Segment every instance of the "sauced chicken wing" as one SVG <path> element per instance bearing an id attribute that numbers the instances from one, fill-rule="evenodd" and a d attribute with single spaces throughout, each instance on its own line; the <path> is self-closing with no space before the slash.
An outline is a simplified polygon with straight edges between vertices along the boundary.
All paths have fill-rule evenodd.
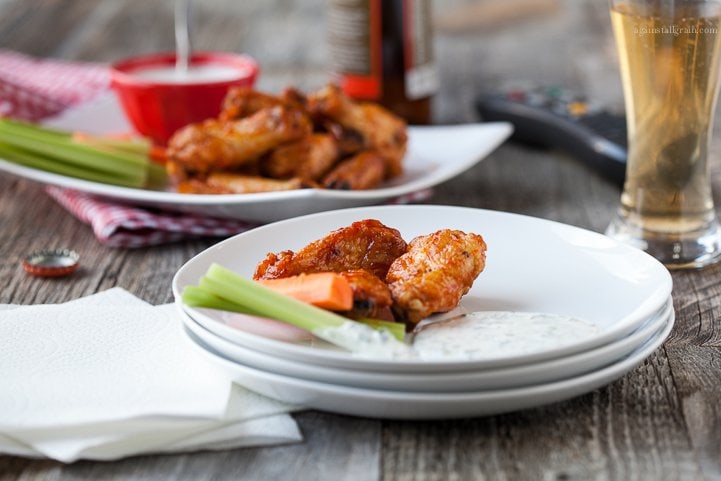
<path id="1" fill-rule="evenodd" d="M 407 140 L 406 125 L 403 120 L 379 105 L 370 103 L 355 103 L 349 98 L 335 85 L 329 85 L 308 96 L 308 109 L 315 117 L 326 117 L 336 122 L 345 128 L 360 133 L 364 139 L 366 148 L 375 150 L 386 160 L 386 177 L 390 178 L 402 174 L 401 162 L 405 153 Z"/>
<path id="2" fill-rule="evenodd" d="M 365 149 L 365 141 L 361 133 L 354 130 L 344 128 L 336 122 L 325 120 L 322 124 L 323 129 L 333 136 L 337 143 L 340 155 L 343 158 L 354 155 Z"/>
<path id="3" fill-rule="evenodd" d="M 392 263 L 385 279 L 389 286 L 393 297 L 393 310 L 397 317 L 413 325 L 433 313 L 447 311 L 456 307 L 463 295 L 467 293 L 475 279 L 485 267 L 486 244 L 480 235 L 445 229 L 428 235 L 417 237 L 411 241 L 407 252 Z"/>
<path id="4" fill-rule="evenodd" d="M 337 160 L 339 155 L 337 143 L 334 137 L 325 133 L 317 133 L 304 137 L 297 141 L 276 148 L 260 162 L 261 172 L 268 177 L 279 179 L 295 177 L 312 180 L 318 180 L 331 169 Z"/>
<path id="5" fill-rule="evenodd" d="M 298 110 L 304 110 L 305 96 L 295 89 L 289 88 L 283 91 L 280 96 L 276 96 L 257 91 L 249 87 L 235 87 L 230 89 L 224 99 L 221 112 L 219 116 L 219 121 L 228 121 L 240 119 L 254 114 L 263 109 L 282 106 Z"/>
<path id="6" fill-rule="evenodd" d="M 298 189 L 304 187 L 302 180 L 298 178 L 294 178 L 283 180 L 276 180 L 257 176 L 227 173 L 217 172 L 212 172 L 204 180 L 192 179 L 180 182 L 177 189 L 179 193 L 202 194 L 234 194 L 268 192 Z"/>
<path id="7" fill-rule="evenodd" d="M 272 108 L 261 110 L 250 116 L 239 120 L 222 122 L 215 120 L 210 120 L 197 124 L 192 124 L 181 129 L 170 139 L 167 153 L 170 161 L 184 170 L 201 175 L 213 170 L 228 170 L 242 166 L 257 159 L 262 155 L 281 144 L 299 139 L 311 133 L 312 127 L 307 115 L 297 110 L 277 106 Z"/>
<path id="8" fill-rule="evenodd" d="M 322 185 L 327 188 L 331 189 L 348 190 L 363 190 L 372 188 L 377 186 L 382 182 L 384 175 L 385 164 L 382 158 L 376 152 L 370 151 L 365 151 L 341 162 L 330 172 L 323 178 Z"/>
<path id="9" fill-rule="evenodd" d="M 303 273 L 324 272 L 340 272 L 359 269 L 364 269 L 382 279 L 386 276 L 389 267 L 394 260 L 406 251 L 407 245 L 397 230 L 386 226 L 377 220 L 369 219 L 355 222 L 348 227 L 337 229 L 321 239 L 312 242 L 297 252 L 285 251 L 276 254 L 270 253 L 256 268 L 254 279 L 266 279 L 286 277 Z"/>
<path id="10" fill-rule="evenodd" d="M 384 314 L 392 304 L 392 295 L 386 283 L 382 280 L 368 271 L 361 269 L 355 270 L 339 272 L 349 283 L 353 292 L 353 310 L 344 314 L 348 317 L 356 319 L 364 317 L 378 318 L 383 316 Z"/>

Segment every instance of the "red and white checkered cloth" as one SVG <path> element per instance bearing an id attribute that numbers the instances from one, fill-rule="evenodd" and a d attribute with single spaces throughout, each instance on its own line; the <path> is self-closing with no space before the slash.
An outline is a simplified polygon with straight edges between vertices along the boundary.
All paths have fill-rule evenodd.
<path id="1" fill-rule="evenodd" d="M 189 214 L 164 212 L 117 204 L 74 190 L 48 186 L 46 192 L 81 221 L 91 226 L 98 241 L 111 247 L 132 248 L 163 244 L 198 237 L 227 237 L 254 228 L 257 224 L 237 220 L 219 219 Z M 36 59 L 20 54 L 0 49 L 0 115 L 33 121 L 56 115 L 69 107 L 77 105 L 94 97 L 109 88 L 109 72 L 107 67 L 99 64 L 70 62 L 58 60 Z M 396 204 L 418 202 L 428 199 L 432 194 L 430 188 L 392 200 Z"/>
<path id="2" fill-rule="evenodd" d="M 40 60 L 10 51 L 0 49 L 0 116 L 6 116 L 33 121 L 57 114 L 70 107 L 90 99 L 109 87 L 110 78 L 108 69 L 104 66 L 87 63 L 74 63 L 58 60 Z"/>

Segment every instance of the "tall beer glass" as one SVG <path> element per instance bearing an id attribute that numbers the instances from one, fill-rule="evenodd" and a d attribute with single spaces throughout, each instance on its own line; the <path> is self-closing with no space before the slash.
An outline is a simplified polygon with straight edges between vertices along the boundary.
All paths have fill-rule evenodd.
<path id="1" fill-rule="evenodd" d="M 671 268 L 699 268 L 721 260 L 721 234 L 712 199 L 709 166 L 709 145 L 718 91 L 721 50 L 721 0 L 611 0 L 611 19 L 618 52 L 626 107 L 629 146 L 626 179 L 618 213 L 608 228 L 607 235 L 642 248 Z"/>

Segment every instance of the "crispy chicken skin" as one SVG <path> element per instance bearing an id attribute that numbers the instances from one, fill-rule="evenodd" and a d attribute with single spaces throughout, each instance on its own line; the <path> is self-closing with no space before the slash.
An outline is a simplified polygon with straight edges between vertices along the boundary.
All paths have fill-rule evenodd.
<path id="1" fill-rule="evenodd" d="M 321 179 L 335 164 L 339 156 L 338 143 L 332 135 L 324 133 L 315 133 L 294 142 L 280 146 L 274 150 L 260 162 L 261 172 L 268 177 L 279 179 L 285 179 L 295 177 L 316 181 Z"/>
<path id="2" fill-rule="evenodd" d="M 476 278 L 485 267 L 486 244 L 480 235 L 445 229 L 428 235 L 417 237 L 410 242 L 407 252 L 395 260 L 391 265 L 385 279 L 391 291 L 394 303 L 393 310 L 397 318 L 411 324 L 416 324 L 421 320 L 436 312 L 444 312 L 456 307 L 463 295 L 467 293 Z"/>
<path id="3" fill-rule="evenodd" d="M 298 189 L 304 187 L 302 180 L 297 178 L 282 180 L 271 179 L 257 176 L 217 172 L 209 174 L 204 180 L 192 179 L 180 182 L 177 189 L 179 193 L 200 194 L 234 194 L 268 192 Z"/>
<path id="4" fill-rule="evenodd" d="M 308 95 L 308 109 L 315 118 L 327 118 L 340 124 L 343 128 L 357 132 L 363 137 L 366 148 L 376 150 L 386 162 L 386 179 L 402 174 L 402 160 L 405 153 L 407 141 L 406 124 L 401 118 L 379 105 L 370 103 L 357 103 L 348 98 L 336 85 L 329 85 L 315 92 Z"/>
<path id="5" fill-rule="evenodd" d="M 219 116 L 219 121 L 230 121 L 240 119 L 254 114 L 263 109 L 281 106 L 293 109 L 300 110 L 304 110 L 305 98 L 301 92 L 291 88 L 285 89 L 280 96 L 270 95 L 253 89 L 249 87 L 235 87 L 230 89 L 224 99 L 221 112 Z"/>
<path id="6" fill-rule="evenodd" d="M 386 310 L 392 305 L 392 298 L 391 293 L 386 283 L 378 277 L 363 269 L 357 269 L 355 270 L 345 271 L 338 273 L 347 280 L 350 285 L 353 292 L 353 309 L 349 312 L 343 314 L 349 317 L 355 319 L 366 317 L 376 318 L 381 317 Z"/>
<path id="7" fill-rule="evenodd" d="M 255 160 L 272 149 L 286 142 L 293 141 L 310 134 L 312 126 L 308 117 L 300 111 L 279 106 L 261 110 L 250 116 L 239 120 L 223 122 L 216 120 L 209 120 L 201 123 L 188 125 L 180 130 L 170 139 L 167 151 L 168 159 L 186 172 L 204 174 L 211 170 L 227 170 L 237 168 Z"/>
<path id="8" fill-rule="evenodd" d="M 323 178 L 322 183 L 324 187 L 329 189 L 350 190 L 364 190 L 373 188 L 377 186 L 383 181 L 384 177 L 385 163 L 382 157 L 373 151 L 364 151 L 339 163 L 336 167 Z"/>
<path id="9" fill-rule="evenodd" d="M 286 277 L 303 273 L 324 272 L 339 272 L 363 269 L 368 271 L 383 280 L 391 264 L 406 251 L 407 247 L 398 230 L 386 226 L 377 220 L 367 219 L 336 230 L 321 239 L 312 242 L 298 251 L 283 251 L 277 254 L 271 253 L 258 265 L 254 274 L 254 279 L 269 279 Z"/>

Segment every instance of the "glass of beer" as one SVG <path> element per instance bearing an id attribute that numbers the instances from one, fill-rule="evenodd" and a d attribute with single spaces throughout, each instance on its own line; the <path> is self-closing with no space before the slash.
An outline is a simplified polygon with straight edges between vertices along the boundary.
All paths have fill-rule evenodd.
<path id="1" fill-rule="evenodd" d="M 709 162 L 709 146 L 718 91 L 721 53 L 721 0 L 611 0 L 611 20 L 617 47 L 623 86 L 628 129 L 628 157 L 625 183 L 618 212 L 606 231 L 607 235 L 643 249 L 671 268 L 700 268 L 721 260 L 721 233 L 712 198 Z"/>

